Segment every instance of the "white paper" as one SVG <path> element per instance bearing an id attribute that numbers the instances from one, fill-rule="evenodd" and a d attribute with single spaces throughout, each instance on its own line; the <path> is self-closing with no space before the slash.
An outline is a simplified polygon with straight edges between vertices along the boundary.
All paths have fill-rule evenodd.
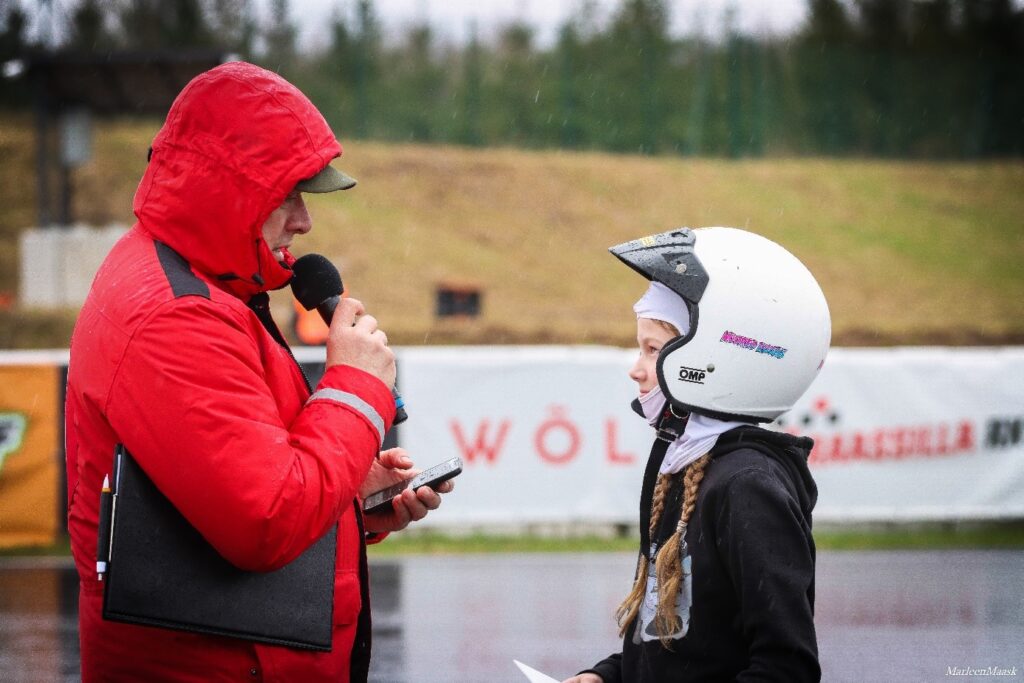
<path id="1" fill-rule="evenodd" d="M 528 666 L 517 660 L 512 660 L 523 673 L 524 673 L 531 683 L 559 683 L 561 682 Z"/>

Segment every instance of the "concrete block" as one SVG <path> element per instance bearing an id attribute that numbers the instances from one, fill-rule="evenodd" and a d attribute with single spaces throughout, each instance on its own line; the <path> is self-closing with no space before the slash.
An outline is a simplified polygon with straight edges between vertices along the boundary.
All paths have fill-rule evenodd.
<path id="1" fill-rule="evenodd" d="M 96 227 L 77 224 L 69 227 L 33 228 L 23 231 L 20 242 L 20 302 L 23 307 L 49 308 L 76 307 L 83 303 L 96 273 L 103 260 L 116 242 L 128 229 L 122 225 Z"/>

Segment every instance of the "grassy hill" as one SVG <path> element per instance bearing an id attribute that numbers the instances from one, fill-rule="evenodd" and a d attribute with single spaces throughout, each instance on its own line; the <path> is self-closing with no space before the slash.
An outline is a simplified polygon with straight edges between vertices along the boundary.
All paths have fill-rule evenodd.
<path id="1" fill-rule="evenodd" d="M 338 264 L 350 292 L 365 301 L 396 343 L 632 343 L 634 331 L 630 306 L 644 288 L 643 281 L 605 252 L 611 244 L 678 226 L 728 225 L 754 230 L 782 243 L 804 261 L 820 281 L 831 306 L 836 344 L 1024 343 L 1024 162 L 944 163 L 816 159 L 724 160 L 386 144 L 352 141 L 338 165 L 361 181 L 353 191 L 308 198 L 314 232 L 297 242 L 296 254 L 319 250 Z M 121 122 L 100 124 L 95 141 L 95 160 L 75 174 L 75 214 L 87 223 L 131 222 L 130 205 L 157 122 Z M 0 124 L 0 153 L 5 161 L 0 172 L 0 293 L 17 288 L 17 231 L 34 221 L 34 168 L 30 120 L 6 118 Z M 14 309 L 0 312 L 0 346 L 63 346 L 73 312 L 62 316 Z M 434 317 L 434 288 L 442 279 L 478 283 L 484 291 L 483 314 L 477 321 L 437 321 Z M 288 292 L 278 292 L 274 305 L 286 315 Z"/>

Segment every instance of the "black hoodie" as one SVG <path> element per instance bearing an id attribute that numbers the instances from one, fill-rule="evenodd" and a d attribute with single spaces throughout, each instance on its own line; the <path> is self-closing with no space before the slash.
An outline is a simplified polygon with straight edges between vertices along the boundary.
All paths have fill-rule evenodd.
<path id="1" fill-rule="evenodd" d="M 755 427 L 741 427 L 722 434 L 714 447 L 686 533 L 692 564 L 692 600 L 688 633 L 666 648 L 658 641 L 633 643 L 635 621 L 627 628 L 621 653 L 615 653 L 588 670 L 601 676 L 606 683 L 673 681 L 783 681 L 790 683 L 821 680 L 813 615 L 815 564 L 815 547 L 811 532 L 811 515 L 818 493 L 806 463 L 813 441 Z M 645 470 L 640 509 L 641 551 L 646 555 L 651 544 L 648 533 L 652 495 L 667 443 L 656 441 Z M 668 492 L 654 540 L 660 545 L 675 531 L 682 501 L 682 477 L 678 477 Z"/>

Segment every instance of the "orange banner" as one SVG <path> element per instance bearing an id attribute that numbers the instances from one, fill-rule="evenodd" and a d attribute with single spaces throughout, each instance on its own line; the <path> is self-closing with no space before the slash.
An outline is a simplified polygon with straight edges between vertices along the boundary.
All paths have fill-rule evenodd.
<path id="1" fill-rule="evenodd" d="M 58 462 L 59 368 L 52 365 L 0 366 L 0 547 L 52 544 L 59 528 L 58 488 L 61 463 Z"/>

